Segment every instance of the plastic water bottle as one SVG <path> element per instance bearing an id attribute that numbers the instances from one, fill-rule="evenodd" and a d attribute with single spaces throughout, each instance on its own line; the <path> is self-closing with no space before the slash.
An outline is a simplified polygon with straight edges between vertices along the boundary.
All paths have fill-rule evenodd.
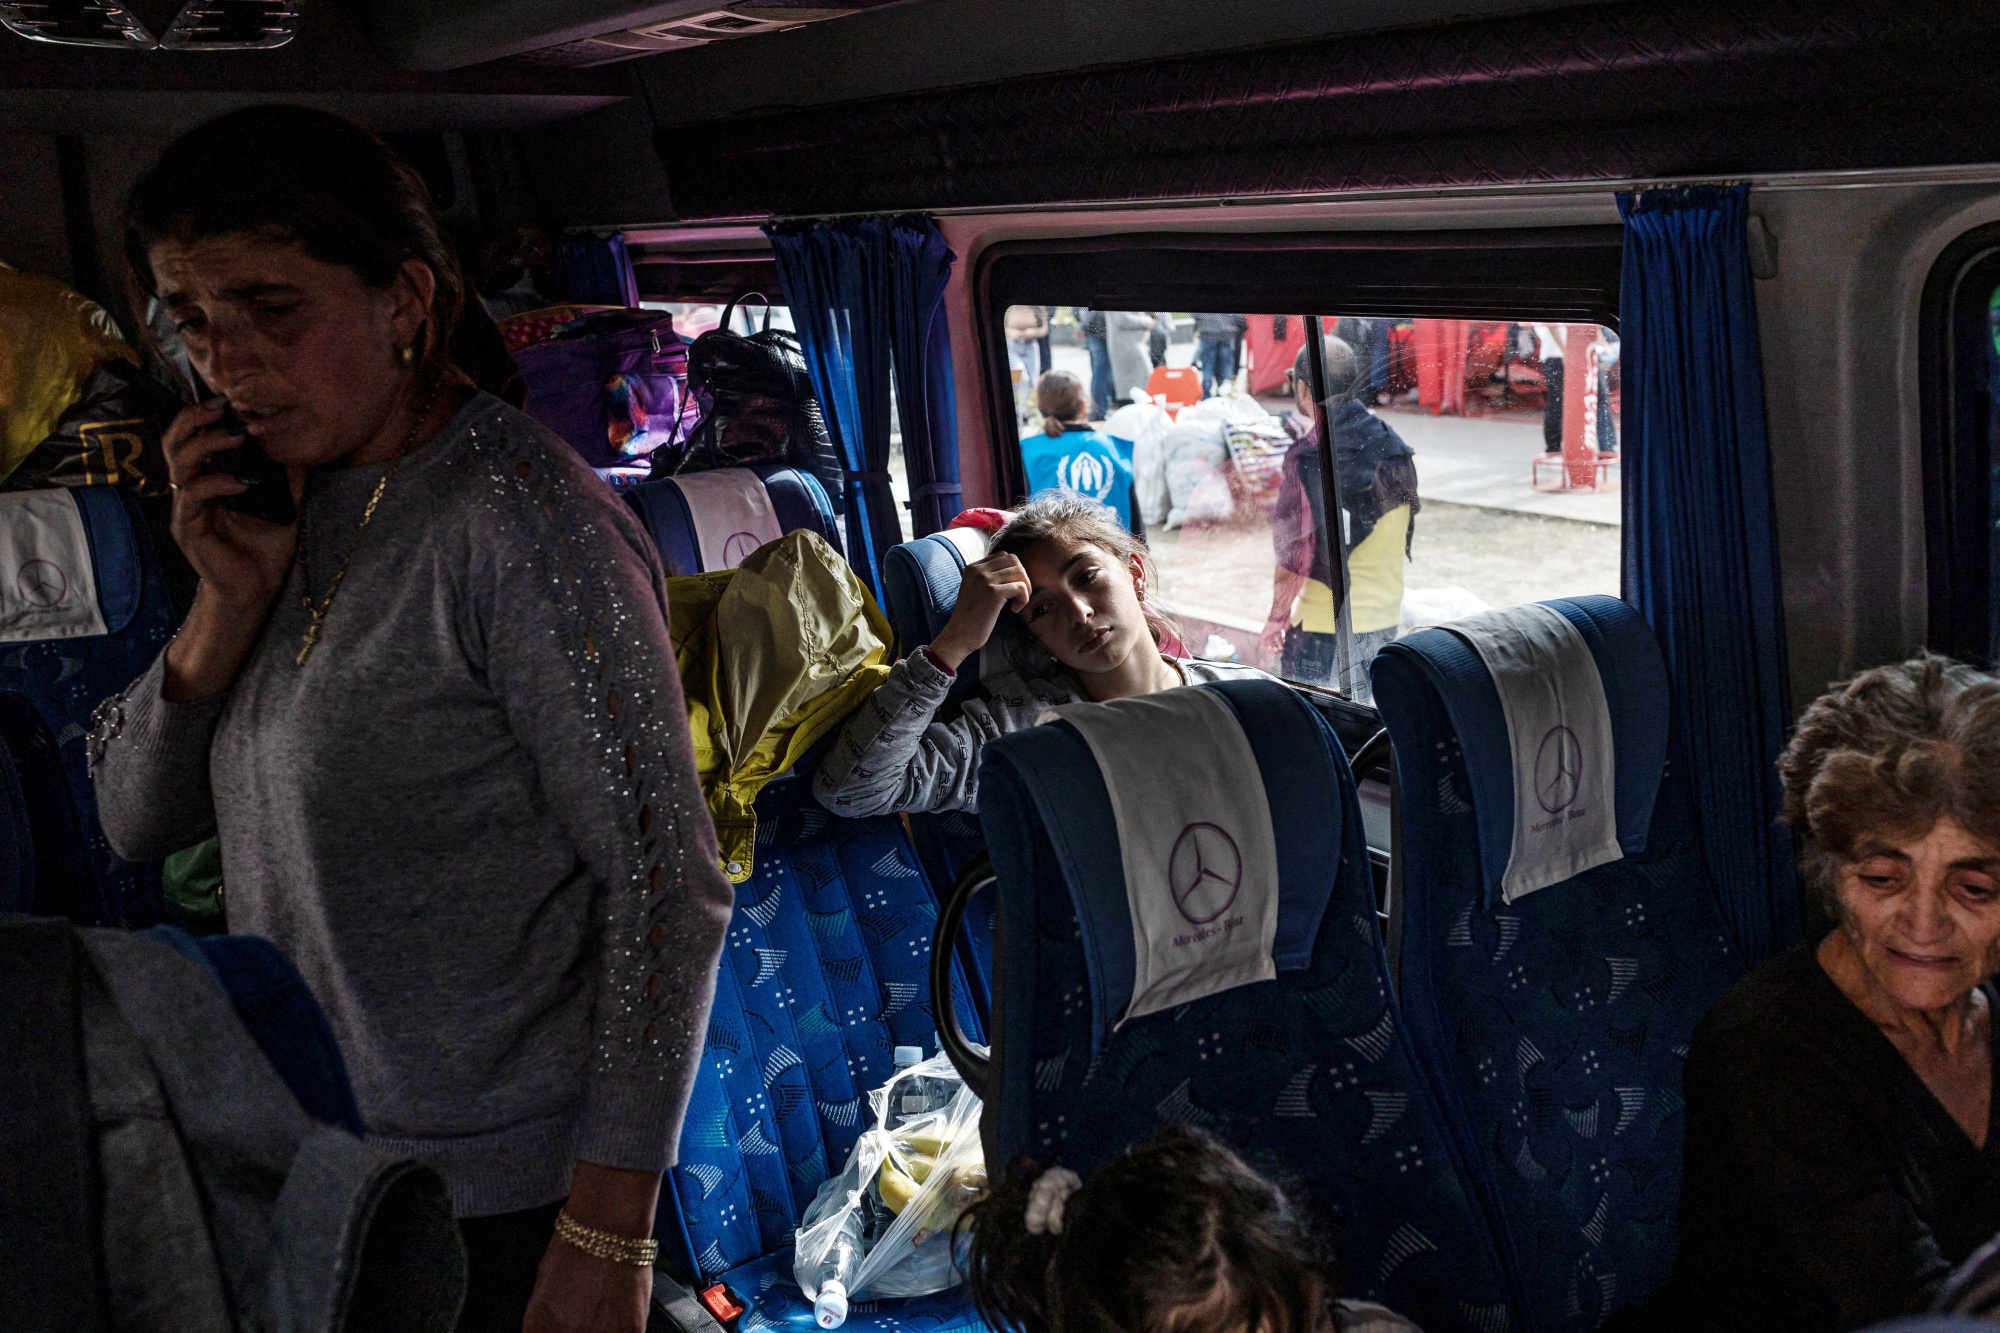
<path id="1" fill-rule="evenodd" d="M 844 1325 L 848 1312 L 848 1289 L 864 1255 L 861 1212 L 857 1209 L 850 1212 L 820 1261 L 814 1312 L 816 1324 L 823 1329 L 833 1329 Z"/>
<path id="2" fill-rule="evenodd" d="M 907 1071 L 923 1061 L 923 1049 L 919 1046 L 896 1046 L 893 1055 L 894 1071 L 892 1081 L 896 1091 L 895 1104 L 889 1107 L 885 1127 L 892 1129 L 911 1117 L 923 1114 L 931 1110 L 928 1088 L 924 1086 L 929 1080 L 904 1077 Z"/>

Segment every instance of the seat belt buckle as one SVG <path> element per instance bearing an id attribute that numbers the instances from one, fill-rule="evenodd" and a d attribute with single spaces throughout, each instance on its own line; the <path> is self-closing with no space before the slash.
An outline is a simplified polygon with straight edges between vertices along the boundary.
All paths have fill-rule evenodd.
<path id="1" fill-rule="evenodd" d="M 731 1327 L 745 1312 L 747 1308 L 732 1290 L 724 1283 L 717 1283 L 700 1292 L 697 1299 L 713 1318 L 726 1328 Z"/>

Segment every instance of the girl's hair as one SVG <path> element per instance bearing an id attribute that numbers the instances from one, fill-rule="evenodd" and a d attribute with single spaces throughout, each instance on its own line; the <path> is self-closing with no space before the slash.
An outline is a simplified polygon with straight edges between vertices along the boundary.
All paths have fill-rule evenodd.
<path id="1" fill-rule="evenodd" d="M 422 260 L 436 276 L 422 365 L 427 375 L 442 378 L 464 299 L 464 283 L 454 249 L 443 236 L 421 176 L 374 134 L 336 115 L 307 108 L 275 105 L 247 108 L 215 119 L 176 139 L 132 189 L 126 210 L 124 247 L 133 286 L 143 298 L 158 295 L 148 252 L 160 240 L 187 242 L 241 233 L 298 243 L 313 259 L 350 268 L 374 288 L 388 288 L 405 260 Z"/>
<path id="2" fill-rule="evenodd" d="M 1174 1125 L 1099 1168 L 1064 1204 L 1061 1233 L 1030 1235 L 1025 1224 L 1026 1206 L 1039 1166 L 1022 1157 L 959 1224 L 971 1233 L 964 1263 L 968 1291 L 979 1317 L 991 1328 L 1012 1333 L 1187 1333 L 1217 1329 L 1263 1330 L 1267 1333 L 1312 1333 L 1333 1299 L 1329 1257 L 1284 1192 L 1209 1135 L 1194 1127 Z"/>
<path id="3" fill-rule="evenodd" d="M 1919 836 L 1948 814 L 1976 837 L 2000 847 L 2000 680 L 1953 660 L 1927 652 L 1911 660 L 1864 671 L 1819 697 L 1804 713 L 1778 765 L 1784 788 L 1784 819 L 1799 837 L 1806 876 L 1835 920 L 1842 916 L 1836 893 L 1836 869 L 1868 835 Z"/>
<path id="4" fill-rule="evenodd" d="M 1091 404 L 1080 379 L 1073 373 L 1062 370 L 1051 370 L 1042 374 L 1037 382 L 1035 393 L 1037 410 L 1042 414 L 1044 433 L 1052 437 L 1062 435 L 1065 423 L 1086 419 Z"/>
<path id="5" fill-rule="evenodd" d="M 1092 545 L 1104 551 L 1125 566 L 1136 556 L 1149 577 L 1157 583 L 1157 567 L 1144 543 L 1108 516 L 1103 506 L 1074 492 L 1051 489 L 1016 507 L 1013 518 L 994 536 L 990 553 L 1021 555 L 1038 542 L 1049 541 Z M 1157 645 L 1180 636 L 1172 619 L 1149 599 L 1141 599 L 1142 610 Z M 1053 375 L 1065 375 L 1074 383 L 1076 378 L 1064 372 L 1049 372 Z"/>

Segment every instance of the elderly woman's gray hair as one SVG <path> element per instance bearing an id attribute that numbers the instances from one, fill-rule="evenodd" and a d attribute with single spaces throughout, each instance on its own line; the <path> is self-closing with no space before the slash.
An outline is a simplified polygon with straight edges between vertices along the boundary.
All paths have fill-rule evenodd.
<path id="1" fill-rule="evenodd" d="M 1784 819 L 1800 840 L 1801 862 L 1810 884 L 1836 919 L 1842 914 L 1834 893 L 1835 869 L 1867 835 L 1917 838 L 1948 815 L 1977 838 L 2000 846 L 2000 680 L 1948 658 L 1926 653 L 1911 660 L 1862 672 L 1815 701 L 1806 711 L 1778 764 L 1784 787 Z"/>

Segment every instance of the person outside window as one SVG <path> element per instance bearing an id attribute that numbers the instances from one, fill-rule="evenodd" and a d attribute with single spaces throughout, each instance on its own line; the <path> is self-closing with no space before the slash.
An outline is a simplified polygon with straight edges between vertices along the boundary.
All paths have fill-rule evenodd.
<path id="1" fill-rule="evenodd" d="M 1114 384 L 1114 402 L 1121 405 L 1133 401 L 1133 394 L 1148 383 L 1151 368 L 1148 347 L 1154 316 L 1147 312 L 1106 312 L 1109 348 Z M 1109 411 L 1109 405 L 1098 403 L 1099 411 Z"/>
<path id="2" fill-rule="evenodd" d="M 1059 489 L 1070 491 L 1097 502 L 1119 526 L 1143 533 L 1143 525 L 1134 525 L 1133 466 L 1130 445 L 1090 426 L 1091 406 L 1078 377 L 1064 370 L 1047 371 L 1036 386 L 1036 406 L 1042 418 L 1042 432 L 1024 435 L 1020 446 L 1030 494 Z"/>
<path id="3" fill-rule="evenodd" d="M 1537 323 L 1532 326 L 1537 342 L 1538 358 L 1544 382 L 1543 438 L 1545 453 L 1561 453 L 1563 446 L 1563 431 L 1565 376 L 1565 338 L 1567 326 Z"/>
<path id="4" fill-rule="evenodd" d="M 1239 347 L 1248 329 L 1248 320 L 1244 315 L 1199 313 L 1193 317 L 1197 344 L 1194 362 L 1201 373 L 1204 397 L 1212 396 L 1233 384 L 1237 373 Z"/>
<path id="5" fill-rule="evenodd" d="M 1294 440 L 1284 459 L 1272 527 L 1276 566 L 1272 607 L 1259 643 L 1289 678 L 1335 686 L 1360 703 L 1373 699 L 1365 668 L 1376 652 L 1396 636 L 1415 516 L 1420 508 L 1413 451 L 1393 428 L 1369 411 L 1355 396 L 1366 389 L 1366 373 L 1345 341 L 1328 335 L 1323 341 L 1329 397 L 1326 412 L 1331 427 L 1343 515 L 1337 529 L 1328 523 L 1306 348 L 1296 355 L 1292 375 L 1297 405 L 1284 424 Z M 1350 612 L 1349 670 L 1343 678 L 1338 667 L 1338 568 L 1333 563 L 1336 537 L 1347 553 Z"/>
<path id="6" fill-rule="evenodd" d="M 1102 419 L 1111 410 L 1116 394 L 1108 341 L 1107 321 L 1104 312 L 1079 307 L 1075 315 L 1089 359 L 1091 410 L 1093 419 Z"/>
<path id="7" fill-rule="evenodd" d="M 147 673 L 99 709 L 88 745 L 106 837 L 121 856 L 148 861 L 219 834 L 230 930 L 269 937 L 290 955 L 326 1010 L 371 1137 L 435 1166 L 446 1180 L 470 1261 L 461 1330 L 641 1332 L 650 1302 L 653 1228 L 662 1171 L 674 1163 L 733 899 L 694 770 L 658 552 L 635 517 L 560 438 L 470 383 L 447 352 L 466 288 L 416 173 L 369 132 L 321 111 L 267 106 L 228 114 L 176 140 L 131 191 L 124 244 L 138 293 L 159 300 L 212 399 L 183 411 L 165 434 L 174 538 L 201 579 L 189 616 Z M 282 466 L 301 513 L 296 523 L 265 522 L 226 506 L 245 486 L 210 463 L 247 441 Z"/>
<path id="8" fill-rule="evenodd" d="M 1041 362 L 1041 341 L 1047 334 L 1047 322 L 1041 306 L 1015 305 L 1006 310 L 1004 321 L 1010 367 L 1018 416 L 1024 423 L 1029 419 L 1033 390 L 1044 368 Z"/>

